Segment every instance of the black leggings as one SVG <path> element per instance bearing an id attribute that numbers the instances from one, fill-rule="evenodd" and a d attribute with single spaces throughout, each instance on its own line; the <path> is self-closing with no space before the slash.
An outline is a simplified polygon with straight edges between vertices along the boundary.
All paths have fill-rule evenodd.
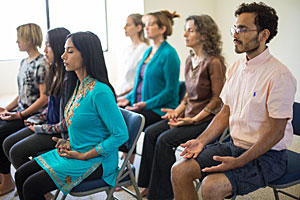
<path id="1" fill-rule="evenodd" d="M 5 174 L 9 174 L 10 172 L 10 167 L 11 163 L 10 162 L 6 156 L 2 148 L 3 142 L 8 136 L 21 129 L 25 127 L 24 122 L 24 120 L 4 120 L 0 119 L 0 160 L 0 173 Z"/>
<path id="2" fill-rule="evenodd" d="M 55 149 L 56 142 L 52 141 L 52 137 L 59 137 L 60 139 L 61 135 L 59 134 L 38 134 L 32 131 L 27 127 L 24 128 L 14 133 L 6 138 L 3 143 L 3 148 L 4 152 L 6 155 L 10 160 L 12 165 L 17 169 L 25 163 L 29 161 L 29 157 L 31 156 L 33 157 L 37 155 L 50 150 Z"/>
<path id="3" fill-rule="evenodd" d="M 15 176 L 16 185 L 20 200 L 45 200 L 44 195 L 56 189 L 57 189 L 57 187 L 46 171 L 42 169 L 42 168 L 35 160 L 31 160 L 23 165 L 16 171 Z M 85 180 L 89 180 L 100 179 L 100 177 L 102 177 L 103 172 L 102 165 L 100 165 L 92 174 L 85 179 Z"/>

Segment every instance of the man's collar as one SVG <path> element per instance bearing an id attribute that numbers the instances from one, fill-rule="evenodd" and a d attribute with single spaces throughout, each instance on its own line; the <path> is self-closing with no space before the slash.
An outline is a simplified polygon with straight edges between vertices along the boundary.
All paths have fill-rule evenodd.
<path id="1" fill-rule="evenodd" d="M 262 63 L 263 63 L 271 57 L 271 55 L 268 48 L 266 48 L 262 53 L 253 58 L 249 60 L 247 56 L 245 56 L 245 66 L 246 66 L 245 70 L 255 71 L 255 69 L 256 69 L 262 65 Z"/>

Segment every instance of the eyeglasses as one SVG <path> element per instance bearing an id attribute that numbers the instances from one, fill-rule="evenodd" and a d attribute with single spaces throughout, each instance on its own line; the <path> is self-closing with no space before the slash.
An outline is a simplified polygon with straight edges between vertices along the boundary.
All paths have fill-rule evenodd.
<path id="1" fill-rule="evenodd" d="M 231 36 L 234 36 L 235 33 L 239 35 L 241 35 L 247 32 L 254 31 L 260 31 L 258 30 L 249 30 L 244 28 L 240 28 L 232 27 L 234 28 L 230 28 L 230 32 Z"/>

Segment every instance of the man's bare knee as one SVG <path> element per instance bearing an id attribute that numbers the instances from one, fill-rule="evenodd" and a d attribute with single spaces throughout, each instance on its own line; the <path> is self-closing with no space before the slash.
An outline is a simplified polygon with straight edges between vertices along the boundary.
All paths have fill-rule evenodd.
<path id="1" fill-rule="evenodd" d="M 188 159 L 190 160 L 183 160 L 175 163 L 172 168 L 171 171 L 171 175 L 172 181 L 182 181 L 184 180 L 189 181 L 193 181 L 193 180 L 201 177 L 201 171 L 200 167 L 197 162 L 193 159 Z"/>
<path id="2" fill-rule="evenodd" d="M 215 189 L 215 185 L 213 180 L 209 177 L 211 176 L 207 176 L 202 180 L 201 187 L 201 193 L 203 197 L 207 197 L 209 195 L 214 192 L 218 192 L 213 189 Z"/>
<path id="3" fill-rule="evenodd" d="M 217 173 L 215 174 L 211 174 L 205 177 L 202 181 L 201 188 L 201 192 L 203 199 L 217 199 L 221 198 L 221 199 L 232 194 L 232 189 L 231 184 L 227 177 L 222 173 Z"/>

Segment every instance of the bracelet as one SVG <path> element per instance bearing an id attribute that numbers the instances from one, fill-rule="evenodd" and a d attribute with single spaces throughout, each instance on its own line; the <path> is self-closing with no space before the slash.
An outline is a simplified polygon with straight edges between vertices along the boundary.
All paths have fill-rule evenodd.
<path id="1" fill-rule="evenodd" d="M 21 119 L 24 119 L 24 117 L 21 113 L 20 111 L 16 112 L 20 115 Z"/>

